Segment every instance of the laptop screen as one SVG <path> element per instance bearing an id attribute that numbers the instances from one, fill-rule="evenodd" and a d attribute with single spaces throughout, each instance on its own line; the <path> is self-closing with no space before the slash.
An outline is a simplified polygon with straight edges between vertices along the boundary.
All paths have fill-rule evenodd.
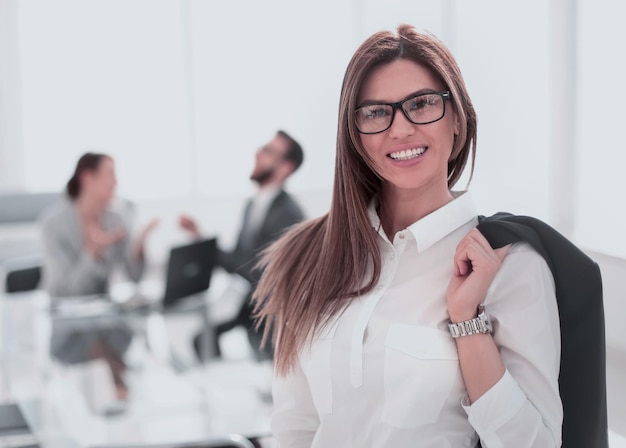
<path id="1" fill-rule="evenodd" d="M 209 288 L 213 269 L 217 263 L 218 252 L 216 238 L 195 241 L 185 245 L 175 247 L 171 249 L 167 267 L 165 292 L 163 302 L 164 307 L 171 306 L 183 298 L 205 291 Z"/>

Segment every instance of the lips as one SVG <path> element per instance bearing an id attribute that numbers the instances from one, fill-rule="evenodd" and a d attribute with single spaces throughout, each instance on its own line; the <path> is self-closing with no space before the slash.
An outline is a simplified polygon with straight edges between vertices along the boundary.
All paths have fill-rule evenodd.
<path id="1" fill-rule="evenodd" d="M 398 151 L 390 153 L 387 156 L 394 160 L 410 160 L 418 157 L 425 153 L 428 148 L 426 147 L 418 147 L 416 148 L 412 148 Z"/>

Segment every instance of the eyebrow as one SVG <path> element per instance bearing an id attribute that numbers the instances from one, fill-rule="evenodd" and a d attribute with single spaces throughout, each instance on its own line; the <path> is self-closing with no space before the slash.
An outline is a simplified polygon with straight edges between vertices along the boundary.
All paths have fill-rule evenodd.
<path id="1" fill-rule="evenodd" d="M 436 89 L 430 88 L 424 88 L 417 91 L 411 93 L 407 95 L 402 99 L 398 102 L 401 102 L 413 97 L 423 94 L 434 93 L 441 91 Z M 368 100 L 363 101 L 357 105 L 357 108 L 373 105 L 383 105 L 392 104 L 396 102 L 387 102 L 380 100 Z"/>

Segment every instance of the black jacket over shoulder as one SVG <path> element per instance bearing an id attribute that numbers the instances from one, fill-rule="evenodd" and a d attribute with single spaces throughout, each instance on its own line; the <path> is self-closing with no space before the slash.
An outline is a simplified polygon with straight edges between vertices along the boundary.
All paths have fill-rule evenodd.
<path id="1" fill-rule="evenodd" d="M 561 357 L 559 383 L 564 415 L 562 432 L 564 448 L 608 448 L 606 388 L 606 364 L 604 314 L 601 275 L 597 264 L 555 229 L 535 218 L 504 213 L 498 213 L 490 217 L 479 217 L 478 228 L 494 248 L 520 241 L 528 242 L 546 261 L 552 273 L 555 283 L 561 330 Z"/>

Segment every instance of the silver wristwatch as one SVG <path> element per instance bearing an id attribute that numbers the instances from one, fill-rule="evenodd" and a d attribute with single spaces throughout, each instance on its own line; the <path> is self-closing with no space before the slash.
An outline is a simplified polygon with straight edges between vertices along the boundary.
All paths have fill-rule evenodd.
<path id="1" fill-rule="evenodd" d="M 478 317 L 457 323 L 449 323 L 448 325 L 451 336 L 455 338 L 477 334 L 483 334 L 492 333 L 492 326 L 490 321 L 485 312 L 483 304 L 478 306 Z"/>

